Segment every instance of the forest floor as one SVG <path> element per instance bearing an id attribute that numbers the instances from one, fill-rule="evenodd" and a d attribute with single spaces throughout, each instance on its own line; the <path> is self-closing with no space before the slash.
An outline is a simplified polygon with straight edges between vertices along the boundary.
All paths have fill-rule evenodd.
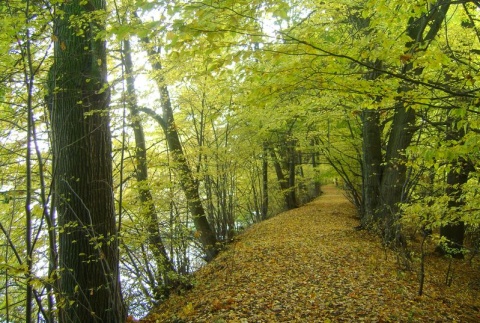
<path id="1" fill-rule="evenodd" d="M 339 190 L 331 186 L 325 186 L 321 197 L 302 207 L 281 214 L 251 227 L 241 234 L 214 261 L 194 274 L 194 289 L 171 297 L 152 312 L 143 322 L 306 322 L 480 322 L 480 261 L 478 256 L 472 260 L 453 260 L 449 269 L 449 260 L 434 253 L 434 246 L 429 246 L 426 258 L 424 294 L 418 297 L 419 279 L 419 262 L 416 255 L 408 268 L 402 265 L 395 253 L 382 247 L 379 239 L 365 231 L 355 231 L 358 222 L 355 210 Z M 445 283 L 447 274 L 453 273 L 450 286 Z"/>

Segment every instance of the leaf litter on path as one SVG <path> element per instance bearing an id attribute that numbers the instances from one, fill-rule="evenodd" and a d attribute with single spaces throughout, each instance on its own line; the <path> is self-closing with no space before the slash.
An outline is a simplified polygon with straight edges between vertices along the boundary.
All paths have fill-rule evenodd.
<path id="1" fill-rule="evenodd" d="M 449 262 L 431 253 L 426 257 L 426 278 L 423 296 L 417 296 L 418 286 L 418 265 L 414 262 L 411 270 L 402 270 L 399 266 L 395 253 L 381 247 L 379 239 L 365 231 L 354 230 L 358 223 L 355 209 L 337 188 L 326 185 L 323 196 L 299 208 L 285 212 L 251 227 L 237 237 L 234 242 L 211 263 L 195 273 L 195 287 L 181 295 L 174 295 L 151 312 L 142 322 L 242 322 L 470 322 L 480 322 L 480 304 L 478 300 L 480 277 L 477 266 L 472 266 L 466 261 L 455 261 L 455 275 L 453 285 L 447 286 L 444 282 Z"/>

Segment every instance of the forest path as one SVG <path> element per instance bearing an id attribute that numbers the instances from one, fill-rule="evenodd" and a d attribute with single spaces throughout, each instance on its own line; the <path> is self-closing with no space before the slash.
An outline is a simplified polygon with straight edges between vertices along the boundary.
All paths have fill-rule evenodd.
<path id="1" fill-rule="evenodd" d="M 175 295 L 156 309 L 144 322 L 355 322 L 363 321 L 368 322 L 480 322 L 478 291 L 469 287 L 473 280 L 478 283 L 478 276 L 472 277 L 476 272 L 463 261 L 455 264 L 459 276 L 450 288 L 443 283 L 447 262 L 433 255 L 428 258 L 426 282 L 423 297 L 417 297 L 418 283 L 416 270 L 406 271 L 400 270 L 393 252 L 383 249 L 376 238 L 364 231 L 356 231 L 355 209 L 337 188 L 325 185 L 322 197 L 299 208 L 285 212 L 251 227 L 241 234 L 219 257 L 195 274 L 196 287 L 182 295 Z"/>

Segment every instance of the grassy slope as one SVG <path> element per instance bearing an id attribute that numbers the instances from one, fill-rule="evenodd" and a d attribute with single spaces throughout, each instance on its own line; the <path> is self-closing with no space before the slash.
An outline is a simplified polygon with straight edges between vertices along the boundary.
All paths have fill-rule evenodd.
<path id="1" fill-rule="evenodd" d="M 355 210 L 335 187 L 323 187 L 325 194 L 315 201 L 295 210 L 291 210 L 250 228 L 238 237 L 233 244 L 216 259 L 195 275 L 195 288 L 183 295 L 176 295 L 157 308 L 144 322 L 363 322 L 480 322 L 480 277 L 479 272 L 466 261 L 453 261 L 454 277 L 450 288 L 444 284 L 449 262 L 430 253 L 427 257 L 426 279 L 423 297 L 418 297 L 418 263 L 412 262 L 412 270 L 401 270 L 394 252 L 382 248 L 378 239 L 363 231 L 357 231 L 353 229 L 358 223 L 354 217 Z"/>

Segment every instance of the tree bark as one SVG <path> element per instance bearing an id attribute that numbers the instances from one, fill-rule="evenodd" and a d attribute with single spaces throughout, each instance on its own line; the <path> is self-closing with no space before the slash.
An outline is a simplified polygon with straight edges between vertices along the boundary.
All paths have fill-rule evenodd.
<path id="1" fill-rule="evenodd" d="M 378 213 L 377 212 L 380 194 L 380 188 L 382 169 L 381 133 L 380 128 L 380 116 L 378 110 L 362 110 L 362 132 L 363 136 L 362 147 L 363 153 L 362 151 L 363 195 L 363 206 L 361 222 L 362 227 L 367 227 L 377 220 Z"/>
<path id="2" fill-rule="evenodd" d="M 291 206 L 295 208 L 299 206 L 297 199 L 296 186 L 296 151 L 295 147 L 296 143 L 293 139 L 287 142 L 288 147 L 287 149 L 288 171 L 288 199 Z"/>
<path id="3" fill-rule="evenodd" d="M 59 9 L 65 13 L 62 17 L 57 17 L 54 23 L 55 36 L 54 63 L 50 71 L 49 88 L 50 114 L 52 129 L 52 144 L 54 156 L 53 170 L 55 199 L 59 222 L 59 258 L 60 276 L 58 296 L 59 322 L 123 322 L 126 316 L 122 300 L 119 277 L 119 256 L 113 193 L 111 142 L 108 108 L 109 102 L 109 93 L 106 78 L 106 53 L 105 42 L 96 38 L 98 32 L 104 29 L 104 21 L 93 19 L 82 27 L 83 35 L 72 28 L 70 20 L 75 17 L 86 16 L 97 10 L 105 10 L 105 0 L 91 0 L 84 4 L 78 0 L 71 0 L 60 5 Z"/>
<path id="4" fill-rule="evenodd" d="M 399 203 L 403 202 L 405 198 L 405 189 L 407 177 L 406 157 L 405 152 L 412 140 L 415 130 L 414 126 L 416 118 L 415 110 L 402 101 L 402 95 L 410 90 L 408 84 L 403 84 L 398 91 L 400 95 L 395 105 L 394 118 L 392 124 L 385 157 L 385 166 L 382 175 L 380 195 L 380 202 L 382 206 L 381 213 L 384 223 L 384 239 L 386 243 L 391 243 L 395 244 L 402 243 L 397 220 L 399 216 Z M 431 11 L 416 19 L 411 17 L 407 27 L 407 33 L 414 40 L 406 46 L 412 52 L 419 43 L 425 46 L 424 50 L 427 50 L 428 42 L 432 41 L 436 36 L 444 20 L 450 5 L 450 0 L 440 0 L 431 6 Z M 423 68 L 419 68 L 413 69 L 413 64 L 409 63 L 403 66 L 402 71 L 402 75 L 412 71 L 416 76 L 422 74 Z"/>
<path id="5" fill-rule="evenodd" d="M 460 207 L 464 205 L 464 201 L 462 198 L 462 185 L 466 183 L 468 179 L 469 169 L 468 171 L 467 163 L 462 157 L 458 161 L 453 163 L 450 170 L 447 175 L 447 185 L 446 192 L 450 199 L 448 203 L 449 212 L 456 212 Z M 463 258 L 462 250 L 464 241 L 465 231 L 465 223 L 459 219 L 452 219 L 451 222 L 440 227 L 440 236 L 448 239 L 445 245 L 440 246 L 440 253 L 449 254 L 456 258 Z"/>
<path id="6" fill-rule="evenodd" d="M 282 166 L 274 150 L 270 148 L 270 152 L 273 160 L 274 167 L 280 187 L 283 192 L 286 206 L 288 210 L 293 209 L 298 207 L 296 199 L 295 190 L 294 192 L 295 187 L 291 186 L 292 182 L 290 178 L 290 174 L 291 165 L 292 164 L 288 163 L 289 169 L 288 168 L 289 173 L 289 177 L 287 179 L 283 172 Z"/>
<path id="7" fill-rule="evenodd" d="M 319 153 L 315 151 L 316 145 L 316 140 L 312 138 L 311 145 L 311 146 L 313 150 L 311 158 L 312 160 L 312 166 L 314 173 L 314 192 L 315 196 L 319 196 L 322 194 L 321 187 L 320 174 L 319 165 L 317 161 L 317 157 Z M 336 182 L 336 187 L 338 184 L 337 179 Z"/>
<path id="8" fill-rule="evenodd" d="M 268 191 L 268 147 L 266 143 L 264 141 L 263 145 L 262 164 L 262 183 L 261 194 L 262 198 L 261 205 L 261 219 L 263 220 L 267 219 L 268 215 L 269 196 Z"/>
<path id="9" fill-rule="evenodd" d="M 384 224 L 384 239 L 386 243 L 392 243 L 396 244 L 401 243 L 400 229 L 397 222 L 399 214 L 399 203 L 404 202 L 404 190 L 407 170 L 405 150 L 409 147 L 415 131 L 414 127 L 415 119 L 415 111 L 404 106 L 404 102 L 397 102 L 386 153 L 385 158 L 386 164 L 382 174 L 380 196 L 379 202 L 381 203 L 380 215 Z"/>

